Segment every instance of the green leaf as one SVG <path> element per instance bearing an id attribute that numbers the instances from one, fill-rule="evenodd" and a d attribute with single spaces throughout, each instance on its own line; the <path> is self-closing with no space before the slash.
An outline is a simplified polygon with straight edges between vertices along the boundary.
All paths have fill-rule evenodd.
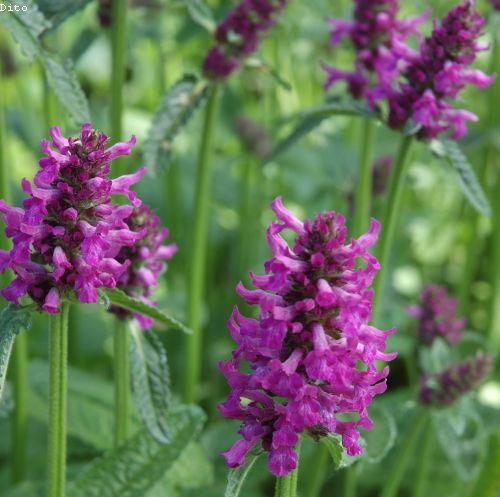
<path id="1" fill-rule="evenodd" d="M 99 376 L 78 370 L 73 367 L 68 367 L 68 409 L 67 424 L 68 434 L 99 450 L 106 450 L 113 446 L 114 414 L 114 407 L 113 384 Z M 45 361 L 31 359 L 28 365 L 28 383 L 29 387 L 27 403 L 30 407 L 29 415 L 34 419 L 42 423 L 46 424 L 48 420 L 48 380 L 49 364 Z M 139 422 L 135 417 L 134 431 Z"/>
<path id="2" fill-rule="evenodd" d="M 477 211 L 486 216 L 491 216 L 491 208 L 485 193 L 476 176 L 474 169 L 455 141 L 449 140 L 440 142 L 445 156 L 454 169 L 457 174 L 459 184 L 464 194 L 471 204 L 475 207 Z"/>
<path id="3" fill-rule="evenodd" d="M 422 124 L 416 122 L 412 119 L 410 118 L 406 123 L 404 127 L 403 132 L 404 136 L 412 136 L 418 133 L 422 128 Z"/>
<path id="4" fill-rule="evenodd" d="M 332 459 L 333 465 L 335 470 L 347 467 L 354 463 L 355 461 L 359 459 L 359 456 L 354 457 L 348 456 L 341 442 L 341 437 L 336 434 L 330 434 L 326 436 L 321 438 L 320 440 L 327 448 L 329 452 Z"/>
<path id="5" fill-rule="evenodd" d="M 159 107 L 154 116 L 145 147 L 145 163 L 157 171 L 163 171 L 168 165 L 172 147 L 172 142 L 181 129 L 187 124 L 206 96 L 207 85 L 200 83 L 193 75 L 185 75 L 170 89 L 165 93 Z"/>
<path id="6" fill-rule="evenodd" d="M 18 307 L 12 304 L 9 304 L 3 308 L 0 314 L 0 400 L 1 400 L 6 378 L 8 366 L 13 345 L 15 338 L 22 330 L 28 330 L 31 326 L 31 312 L 26 308 Z"/>
<path id="7" fill-rule="evenodd" d="M 175 462 L 167 473 L 162 481 L 167 482 L 175 488 L 186 489 L 195 489 L 209 486 L 213 484 L 214 478 L 214 470 L 213 465 L 208 458 L 204 448 L 198 442 L 191 442 Z"/>
<path id="8" fill-rule="evenodd" d="M 419 353 L 419 360 L 422 371 L 428 374 L 433 374 L 437 373 L 448 366 L 453 362 L 453 358 L 451 349 L 444 339 L 439 337 L 435 339 L 430 347 L 422 347 Z"/>
<path id="9" fill-rule="evenodd" d="M 56 95 L 59 101 L 66 109 L 76 124 L 81 124 L 90 121 L 90 113 L 87 99 L 76 76 L 73 71 L 69 62 L 62 64 L 44 51 L 40 56 L 41 61 L 44 67 L 48 83 Z"/>
<path id="10" fill-rule="evenodd" d="M 88 466 L 77 479 L 69 484 L 66 497 L 143 497 L 148 490 L 169 470 L 191 441 L 200 431 L 205 419 L 203 412 L 197 406 L 177 406 L 169 411 L 167 423 L 171 428 L 171 443 L 167 445 L 157 443 L 146 431 L 141 432 L 120 446 Z"/>
<path id="11" fill-rule="evenodd" d="M 374 424 L 373 428 L 365 432 L 363 435 L 366 445 L 364 453 L 364 459 L 371 463 L 377 463 L 383 460 L 394 445 L 396 440 L 397 431 L 395 419 L 391 412 L 384 408 L 375 406 L 370 408 L 369 414 Z"/>
<path id="12" fill-rule="evenodd" d="M 476 412 L 470 400 L 465 398 L 453 406 L 445 409 L 437 409 L 432 411 L 432 417 L 435 433 L 443 451 L 447 456 L 454 467 L 458 476 L 463 480 L 471 480 L 476 477 L 483 462 L 486 448 L 486 432 L 482 425 L 481 418 Z"/>
<path id="13" fill-rule="evenodd" d="M 133 396 L 137 410 L 143 422 L 155 440 L 165 444 L 170 442 L 170 431 L 167 423 L 166 414 L 171 404 L 172 396 L 170 386 L 170 378 L 166 351 L 158 337 L 151 331 L 140 331 L 132 320 L 129 327 L 131 336 L 130 349 L 131 377 Z"/>
<path id="14" fill-rule="evenodd" d="M 359 116 L 367 118 L 376 118 L 376 114 L 367 106 L 357 101 L 348 101 L 344 102 L 336 101 L 332 101 L 326 103 L 319 107 L 303 112 L 299 121 L 290 134 L 285 137 L 275 148 L 265 160 L 265 163 L 274 160 L 302 138 L 316 128 L 326 119 L 333 116 Z"/>
<path id="15" fill-rule="evenodd" d="M 7 418 L 13 410 L 14 406 L 14 402 L 11 385 L 7 381 L 4 386 L 3 395 L 0 399 L 0 418 Z"/>
<path id="16" fill-rule="evenodd" d="M 260 455 L 260 454 L 256 455 L 249 455 L 246 460 L 245 464 L 238 468 L 229 470 L 228 475 L 227 483 L 224 495 L 224 497 L 239 497 L 244 482 L 253 466 Z"/>
<path id="17" fill-rule="evenodd" d="M 15 3 L 21 7 L 24 6 L 28 8 L 28 12 L 12 12 L 0 14 L 0 21 L 4 26 L 12 35 L 30 62 L 42 51 L 39 39 L 38 38 L 41 33 L 50 27 L 50 24 L 39 10 L 36 4 L 30 0 L 21 0 Z"/>
<path id="18" fill-rule="evenodd" d="M 92 0 L 38 0 L 38 6 L 45 16 L 50 22 L 53 28 L 57 26 L 74 14 L 88 5 Z"/>
<path id="19" fill-rule="evenodd" d="M 167 315 L 155 307 L 149 305 L 137 299 L 135 299 L 127 295 L 122 291 L 116 288 L 103 290 L 109 299 L 110 304 L 117 306 L 135 313 L 150 317 L 168 326 L 169 328 L 178 330 L 190 334 L 191 330 L 174 318 Z"/>
<path id="20" fill-rule="evenodd" d="M 203 0 L 182 0 L 192 20 L 210 32 L 214 32 L 216 25 L 212 11 L 210 9 Z"/>

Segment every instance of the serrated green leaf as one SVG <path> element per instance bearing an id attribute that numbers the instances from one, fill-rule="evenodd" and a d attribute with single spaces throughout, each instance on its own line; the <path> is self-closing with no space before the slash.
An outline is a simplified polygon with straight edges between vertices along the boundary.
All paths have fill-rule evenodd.
<path id="1" fill-rule="evenodd" d="M 142 431 L 119 447 L 115 449 L 93 463 L 74 481 L 68 485 L 67 497 L 143 497 L 174 463 L 191 441 L 200 431 L 205 419 L 203 412 L 197 406 L 177 406 L 169 411 L 167 424 L 171 427 L 171 443 L 167 445 L 157 443 L 146 431 Z"/>
<path id="2" fill-rule="evenodd" d="M 206 95 L 207 85 L 201 84 L 195 76 L 187 75 L 182 78 L 170 89 L 164 95 L 159 107 L 154 116 L 145 147 L 145 162 L 157 171 L 163 171 L 168 165 L 174 138 L 188 122 L 196 110 L 200 106 Z"/>
<path id="3" fill-rule="evenodd" d="M 238 468 L 229 470 L 227 482 L 224 497 L 237 497 L 239 496 L 245 480 L 256 461 L 260 455 L 248 456 L 245 464 Z"/>
<path id="4" fill-rule="evenodd" d="M 192 20 L 210 32 L 214 32 L 216 25 L 212 11 L 210 9 L 203 0 L 182 0 L 183 4 L 185 5 L 190 16 Z"/>
<path id="5" fill-rule="evenodd" d="M 92 0 L 38 0 L 37 3 L 39 8 L 52 25 L 52 27 L 56 27 L 68 18 L 88 5 Z"/>
<path id="6" fill-rule="evenodd" d="M 419 360 L 422 371 L 429 375 L 437 373 L 448 366 L 453 362 L 453 358 L 450 348 L 444 339 L 439 337 L 435 339 L 430 347 L 422 347 L 419 354 Z"/>
<path id="7" fill-rule="evenodd" d="M 348 456 L 341 442 L 341 437 L 336 434 L 330 434 L 325 437 L 321 438 L 320 442 L 327 447 L 332 460 L 333 464 L 335 470 L 347 467 L 351 465 L 359 459 L 359 456 L 354 457 Z"/>
<path id="8" fill-rule="evenodd" d="M 41 48 L 36 30 L 32 30 L 32 28 L 23 22 L 22 18 L 20 18 L 19 13 L 13 13 L 5 14 L 0 15 L 0 21 L 3 25 L 12 35 L 15 40 L 19 45 L 24 54 L 30 62 L 38 55 L 41 50 Z"/>
<path id="9" fill-rule="evenodd" d="M 169 316 L 155 307 L 153 307 L 137 299 L 130 297 L 120 290 L 116 288 L 103 290 L 103 291 L 108 297 L 111 304 L 128 310 L 135 313 L 150 317 L 166 325 L 170 328 L 182 331 L 189 334 L 191 330 L 174 318 Z"/>
<path id="10" fill-rule="evenodd" d="M 170 386 L 170 377 L 166 351 L 161 342 L 153 331 L 141 331 L 132 321 L 129 326 L 131 337 L 130 346 L 131 379 L 133 396 L 137 410 L 144 424 L 154 439 L 163 444 L 170 443 L 170 430 L 167 424 L 166 414 L 171 404 L 172 396 Z"/>
<path id="11" fill-rule="evenodd" d="M 395 419 L 391 412 L 384 408 L 376 406 L 370 408 L 369 414 L 374 424 L 373 428 L 363 433 L 363 437 L 366 443 L 364 454 L 364 459 L 370 463 L 377 463 L 383 460 L 394 445 L 396 440 L 397 430 Z"/>
<path id="12" fill-rule="evenodd" d="M 441 142 L 447 159 L 454 169 L 457 174 L 458 181 L 461 188 L 466 197 L 473 206 L 482 214 L 486 216 L 491 216 L 491 208 L 483 189 L 479 182 L 472 166 L 455 141 L 449 140 Z"/>
<path id="13" fill-rule="evenodd" d="M 68 407 L 67 426 L 68 434 L 99 450 L 106 450 L 113 446 L 114 414 L 114 399 L 112 383 L 98 376 L 70 367 L 68 367 Z M 48 420 L 48 378 L 49 366 L 46 361 L 36 360 L 30 360 L 28 367 L 28 383 L 29 387 L 27 403 L 30 407 L 29 415 L 38 422 L 46 424 Z M 134 418 L 134 432 L 138 422 Z"/>
<path id="14" fill-rule="evenodd" d="M 320 125 L 326 119 L 333 116 L 358 116 L 368 118 L 376 118 L 376 114 L 367 106 L 357 101 L 348 101 L 344 102 L 336 101 L 330 101 L 316 108 L 303 112 L 298 123 L 291 132 L 280 142 L 266 159 L 265 163 L 274 160 L 302 138 Z"/>
<path id="15" fill-rule="evenodd" d="M 41 61 L 44 67 L 48 83 L 54 92 L 60 102 L 67 110 L 75 123 L 79 125 L 90 121 L 90 114 L 88 102 L 77 78 L 68 62 L 62 64 L 44 51 L 40 56 Z"/>
<path id="16" fill-rule="evenodd" d="M 432 419 L 437 438 L 443 451 L 455 468 L 457 474 L 463 481 L 471 480 L 476 477 L 483 461 L 486 448 L 486 432 L 483 428 L 480 417 L 471 407 L 466 398 L 464 402 L 459 402 L 453 406 L 445 409 L 437 409 L 432 411 Z"/>
<path id="17" fill-rule="evenodd" d="M 3 395 L 0 399 L 0 418 L 7 418 L 13 410 L 14 406 L 14 402 L 12 394 L 12 390 L 10 385 L 7 381 L 4 386 Z"/>
<path id="18" fill-rule="evenodd" d="M 31 326 L 31 313 L 28 309 L 16 306 L 12 304 L 9 304 L 3 308 L 0 314 L 0 400 L 2 399 L 2 395 L 6 379 L 7 371 L 13 345 L 15 338 L 22 330 L 28 330 Z"/>
<path id="19" fill-rule="evenodd" d="M 169 484 L 174 488 L 185 489 L 196 489 L 211 486 L 214 479 L 214 471 L 213 464 L 208 458 L 204 448 L 198 442 L 191 442 L 181 455 L 175 462 L 165 476 L 162 481 Z"/>
<path id="20" fill-rule="evenodd" d="M 422 124 L 416 122 L 412 119 L 409 119 L 406 123 L 404 127 L 403 132 L 404 136 L 412 136 L 418 133 L 422 128 Z"/>

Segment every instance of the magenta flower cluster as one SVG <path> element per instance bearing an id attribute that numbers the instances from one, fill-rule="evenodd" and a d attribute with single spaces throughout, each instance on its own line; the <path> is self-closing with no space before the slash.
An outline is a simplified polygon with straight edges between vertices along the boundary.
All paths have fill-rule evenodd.
<path id="1" fill-rule="evenodd" d="M 398 0 L 355 0 L 354 16 L 353 21 L 347 21 L 340 19 L 330 19 L 332 46 L 337 46 L 345 37 L 349 38 L 356 51 L 356 57 L 354 70 L 346 71 L 327 65 L 323 66 L 327 74 L 326 89 L 330 88 L 339 82 L 345 82 L 351 95 L 356 99 L 365 97 L 372 103 L 386 95 L 391 88 L 393 80 L 399 76 L 399 68 L 401 61 L 408 57 L 408 49 L 404 43 L 411 35 L 420 36 L 418 26 L 427 19 L 427 15 L 406 19 L 398 19 L 399 5 Z"/>
<path id="2" fill-rule="evenodd" d="M 122 264 L 128 264 L 128 269 L 120 277 L 116 286 L 129 295 L 145 302 L 150 305 L 154 305 L 150 298 L 158 283 L 158 277 L 164 271 L 166 266 L 165 261 L 169 260 L 176 252 L 178 247 L 174 244 L 164 245 L 163 243 L 169 236 L 168 228 L 160 228 L 160 219 L 144 204 L 134 208 L 125 221 L 131 231 L 135 233 L 143 233 L 142 237 L 132 246 L 124 246 L 116 256 L 116 260 Z M 153 319 L 139 314 L 134 314 L 142 329 L 149 329 L 153 324 Z M 132 315 L 129 311 L 116 307 L 111 307 L 111 311 L 122 319 L 129 319 Z"/>
<path id="3" fill-rule="evenodd" d="M 351 23 L 335 20 L 330 22 L 333 26 L 332 43 L 336 44 L 345 33 L 349 35 L 358 52 L 355 72 L 346 73 L 330 67 L 325 67 L 328 75 L 327 88 L 340 80 L 347 81 L 351 94 L 356 98 L 365 97 L 372 108 L 377 107 L 377 102 L 385 101 L 388 108 L 387 122 L 390 127 L 401 130 L 412 118 L 421 127 L 418 133 L 419 139 L 431 139 L 452 129 L 452 139 L 459 139 L 467 133 L 467 121 L 477 122 L 477 116 L 468 110 L 457 109 L 451 104 L 468 84 L 484 88 L 493 82 L 494 78 L 470 67 L 475 60 L 477 53 L 485 49 L 478 42 L 485 21 L 476 10 L 474 0 L 465 0 L 450 11 L 441 22 L 435 21 L 431 35 L 423 40 L 419 32 L 419 24 L 426 19 L 426 15 L 403 21 L 396 21 L 398 6 L 397 1 L 364 1 L 358 0 L 355 14 L 355 21 Z M 410 34 L 415 34 L 419 40 L 419 48 L 416 52 L 403 42 Z"/>
<path id="4" fill-rule="evenodd" d="M 236 306 L 227 326 L 237 345 L 230 360 L 219 365 L 231 388 L 228 399 L 218 406 L 222 416 L 241 421 L 240 434 L 242 438 L 223 454 L 230 468 L 243 464 L 247 453 L 259 443 L 269 454 L 269 468 L 272 473 L 279 476 L 286 475 L 296 467 L 297 455 L 294 449 L 301 433 L 305 432 L 317 439 L 332 433 L 341 435 L 343 444 L 349 455 L 361 454 L 358 428 L 370 429 L 372 425 L 367 409 L 374 396 L 385 391 L 388 367 L 378 371 L 376 360 L 389 361 L 395 358 L 396 353 L 385 353 L 387 336 L 395 331 L 384 332 L 368 324 L 371 318 L 373 291 L 370 287 L 380 265 L 368 251 L 378 239 L 379 223 L 373 219 L 368 233 L 346 244 L 347 233 L 344 218 L 335 212 L 320 213 L 311 221 L 302 222 L 283 206 L 279 197 L 271 205 L 279 221 L 272 222 L 267 232 L 267 239 L 274 256 L 265 263 L 265 276 L 251 275 L 255 289 L 247 289 L 240 283 L 236 289 L 248 304 L 259 306 L 259 319 L 246 318 Z M 281 235 L 286 229 L 296 234 L 292 249 Z M 357 413 L 357 419 L 350 421 L 341 418 L 346 413 Z M 243 361 L 250 363 L 251 372 L 239 371 Z"/>
<path id="5" fill-rule="evenodd" d="M 419 399 L 420 403 L 426 406 L 441 407 L 448 406 L 454 403 L 460 398 L 470 392 L 484 381 L 493 368 L 494 361 L 493 355 L 480 352 L 474 357 L 453 365 L 433 375 L 422 375 L 420 380 Z"/>
<path id="6" fill-rule="evenodd" d="M 6 235 L 13 240 L 13 248 L 8 251 L 0 251 L 0 271 L 12 270 L 16 277 L 1 293 L 8 301 L 18 304 L 21 297 L 28 295 L 43 310 L 49 313 L 58 313 L 61 298 L 73 292 L 82 303 L 92 303 L 98 300 L 97 290 L 102 287 L 115 288 L 131 264 L 130 260 L 117 257 L 123 247 L 132 247 L 147 234 L 147 229 L 134 230 L 129 227 L 126 221 L 135 209 L 140 207 L 141 201 L 130 188 L 143 176 L 146 168 L 141 168 L 135 173 L 112 179 L 108 177 L 112 161 L 118 157 L 130 154 L 136 138 L 106 148 L 107 136 L 92 129 L 91 124 L 84 124 L 80 136 L 73 138 L 62 137 L 59 127 L 52 127 L 51 132 L 53 148 L 48 140 L 41 140 L 41 147 L 45 155 L 39 162 L 40 168 L 34 178 L 34 185 L 24 178 L 22 184 L 23 190 L 28 196 L 23 202 L 23 208 L 10 207 L 1 199 L 0 206 L 6 225 Z M 131 203 L 125 205 L 113 204 L 111 198 L 115 195 L 124 195 Z"/>
<path id="7" fill-rule="evenodd" d="M 410 315 L 418 319 L 418 336 L 420 343 L 427 345 L 431 345 L 437 337 L 441 337 L 450 344 L 455 344 L 460 341 L 462 332 L 466 324 L 465 319 L 457 317 L 457 300 L 449 296 L 446 289 L 438 285 L 429 284 L 424 287 L 420 297 L 420 304 L 415 306 L 409 306 L 407 310 Z"/>
<path id="8" fill-rule="evenodd" d="M 215 33 L 216 45 L 210 49 L 203 63 L 203 72 L 209 79 L 222 80 L 230 76 L 240 65 L 243 59 L 256 51 L 260 42 L 261 35 L 273 26 L 276 16 L 286 6 L 286 0 L 243 0 L 237 7 L 232 10 L 222 22 L 218 25 Z"/>
<path id="9" fill-rule="evenodd" d="M 487 76 L 481 71 L 470 67 L 479 51 L 486 49 L 477 42 L 485 21 L 476 10 L 473 0 L 465 0 L 463 3 L 453 8 L 440 24 L 436 21 L 431 35 L 421 44 L 420 51 L 402 72 L 402 81 L 399 86 L 389 98 L 389 125 L 395 128 L 402 128 L 411 117 L 423 127 L 419 134 L 421 138 L 430 139 L 450 129 L 454 130 L 452 137 L 457 139 L 467 134 L 467 121 L 476 122 L 478 116 L 467 110 L 454 108 L 451 102 L 457 99 L 460 92 L 468 85 L 484 88 L 491 84 L 495 78 Z"/>

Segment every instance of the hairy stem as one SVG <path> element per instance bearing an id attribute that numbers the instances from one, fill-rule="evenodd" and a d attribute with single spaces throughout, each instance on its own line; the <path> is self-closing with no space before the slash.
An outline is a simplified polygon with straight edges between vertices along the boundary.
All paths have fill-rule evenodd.
<path id="1" fill-rule="evenodd" d="M 372 193 L 372 169 L 373 153 L 375 134 L 375 124 L 372 119 L 365 119 L 363 124 L 362 135 L 362 151 L 359 165 L 357 185 L 355 197 L 354 218 L 354 235 L 359 236 L 368 229 L 371 211 Z"/>
<path id="2" fill-rule="evenodd" d="M 68 316 L 69 304 L 63 301 L 59 314 L 51 315 L 50 332 L 50 344 L 49 359 L 50 363 L 49 392 L 48 467 L 48 497 L 65 497 L 66 448 L 67 398 L 67 357 L 68 335 Z"/>
<path id="3" fill-rule="evenodd" d="M 396 459 L 385 480 L 385 483 L 379 497 L 396 497 L 402 481 L 404 474 L 408 467 L 411 458 L 423 429 L 425 429 L 428 422 L 428 412 L 424 410 L 419 410 L 409 429 L 403 437 Z"/>
<path id="4" fill-rule="evenodd" d="M 299 464 L 297 461 L 297 467 L 291 472 L 287 475 L 283 477 L 277 477 L 276 480 L 275 493 L 275 497 L 297 497 L 297 490 L 298 478 Z M 300 457 L 300 446 L 297 446 L 296 450 Z"/>
<path id="5" fill-rule="evenodd" d="M 114 385 L 115 409 L 114 413 L 115 427 L 114 438 L 115 446 L 117 446 L 127 439 L 129 423 L 130 387 L 129 341 L 129 333 L 126 321 L 122 320 L 116 319 L 113 339 L 114 347 Z"/>
<path id="6" fill-rule="evenodd" d="M 411 148 L 412 136 L 402 136 L 399 146 L 398 152 L 394 162 L 390 180 L 388 196 L 385 205 L 385 211 L 382 218 L 381 228 L 381 232 L 378 244 L 378 258 L 381 267 L 374 283 L 373 317 L 372 319 L 374 323 L 378 323 L 383 285 L 386 273 L 392 246 L 394 239 L 395 231 L 401 208 L 401 202 L 404 180 L 405 180 L 409 154 Z"/>
<path id="7" fill-rule="evenodd" d="M 188 287 L 189 291 L 188 312 L 188 324 L 192 331 L 187 342 L 187 356 L 184 397 L 186 402 L 190 403 L 196 400 L 197 389 L 201 368 L 201 356 L 202 338 L 201 319 L 203 298 L 206 275 L 208 224 L 209 225 L 211 165 L 213 132 L 217 113 L 219 88 L 215 83 L 210 90 L 207 104 L 200 148 L 196 182 L 193 230 L 191 241 L 191 252 L 189 256 L 189 276 Z"/>
<path id="8" fill-rule="evenodd" d="M 12 424 L 12 482 L 17 483 L 23 480 L 26 474 L 27 423 L 27 412 L 26 408 L 27 386 L 26 372 L 27 364 L 27 334 L 23 332 L 17 336 L 14 344 L 13 357 L 13 386 L 14 408 Z"/>
<path id="9" fill-rule="evenodd" d="M 322 488 L 325 478 L 327 469 L 327 465 L 330 456 L 326 446 L 319 443 L 313 455 L 314 459 L 310 476 L 308 482 L 308 487 L 304 497 L 320 497 Z"/>

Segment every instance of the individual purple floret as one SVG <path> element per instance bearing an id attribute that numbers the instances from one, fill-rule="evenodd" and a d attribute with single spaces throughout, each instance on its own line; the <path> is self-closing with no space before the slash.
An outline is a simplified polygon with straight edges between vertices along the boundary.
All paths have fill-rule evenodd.
<path id="1" fill-rule="evenodd" d="M 474 85 L 483 89 L 494 81 L 494 77 L 489 77 L 479 70 L 470 67 L 479 52 L 485 49 L 477 42 L 485 21 L 475 9 L 475 1 L 466 0 L 459 5 L 454 7 L 440 23 L 436 21 L 431 35 L 421 45 L 419 51 L 408 64 L 402 74 L 403 80 L 389 97 L 389 125 L 394 128 L 403 128 L 410 118 L 423 126 L 418 135 L 422 139 L 431 139 L 450 129 L 454 130 L 452 138 L 458 139 L 467 133 L 467 121 L 478 121 L 477 116 L 468 110 L 456 109 L 450 102 L 456 100 L 460 91 L 467 85 Z"/>
<path id="2" fill-rule="evenodd" d="M 144 236 L 145 230 L 135 232 L 129 229 L 125 221 L 130 215 L 134 207 L 140 206 L 141 202 L 130 188 L 133 184 L 137 183 L 145 172 L 145 167 L 135 173 L 112 179 L 108 178 L 111 162 L 119 156 L 129 155 L 135 142 L 135 137 L 124 143 L 118 143 L 106 149 L 107 136 L 93 129 L 89 123 L 82 126 L 81 135 L 75 138 L 62 137 L 59 127 L 52 127 L 51 134 L 54 150 L 48 140 L 41 140 L 41 147 L 46 157 L 39 160 L 40 169 L 35 176 L 33 186 L 26 178 L 22 182 L 23 191 L 29 196 L 23 202 L 23 208 L 11 207 L 0 199 L 0 207 L 6 226 L 5 234 L 14 242 L 11 251 L 0 250 L 0 272 L 11 269 L 17 277 L 1 293 L 8 301 L 18 304 L 19 298 L 27 294 L 45 311 L 51 313 L 58 312 L 60 299 L 73 291 L 82 303 L 92 303 L 98 300 L 97 289 L 101 287 L 114 288 L 130 263 L 127 259 L 119 262 L 116 258 L 122 247 L 133 245 Z M 120 205 L 111 203 L 112 195 L 125 195 L 133 205 Z"/>
<path id="3" fill-rule="evenodd" d="M 486 378 L 492 369 L 494 363 L 492 354 L 478 353 L 475 357 L 453 365 L 433 375 L 422 376 L 420 380 L 419 400 L 421 404 L 428 406 L 442 407 L 449 406 L 481 384 Z"/>
<path id="4" fill-rule="evenodd" d="M 327 89 L 342 81 L 346 83 L 350 94 L 356 99 L 367 97 L 368 101 L 372 104 L 377 100 L 387 95 L 399 73 L 402 62 L 407 59 L 411 52 L 403 43 L 412 35 L 420 37 L 419 25 L 427 19 L 427 13 L 421 16 L 405 19 L 398 19 L 399 5 L 398 0 L 355 0 L 354 18 L 352 22 L 334 18 L 329 21 L 332 28 L 331 37 L 331 44 L 336 47 L 344 37 L 348 37 L 356 50 L 356 57 L 354 70 L 346 71 L 327 65 L 323 66 L 327 74 Z"/>
<path id="5" fill-rule="evenodd" d="M 117 262 L 125 264 L 128 260 L 128 267 L 118 280 L 117 287 L 132 297 L 139 299 L 150 305 L 154 304 L 149 299 L 157 285 L 160 274 L 164 271 L 166 266 L 165 261 L 169 260 L 176 252 L 178 247 L 174 244 L 166 245 L 162 244 L 169 236 L 168 229 L 160 227 L 160 220 L 158 216 L 154 215 L 145 204 L 135 208 L 125 221 L 133 233 L 146 233 L 135 245 L 122 247 L 116 258 Z M 112 306 L 110 310 L 121 319 L 127 319 L 133 316 L 137 319 L 142 329 L 149 329 L 153 324 L 153 319 L 139 314 L 133 314 L 124 309 Z"/>
<path id="6" fill-rule="evenodd" d="M 430 346 L 437 337 L 441 337 L 451 344 L 455 344 L 459 342 L 461 338 L 461 334 L 466 324 L 465 319 L 457 317 L 457 300 L 448 296 L 448 294 L 445 288 L 434 284 L 427 284 L 423 290 L 420 297 L 420 305 L 408 307 L 408 313 L 419 320 L 418 329 L 419 342 Z"/>
<path id="7" fill-rule="evenodd" d="M 243 59 L 256 51 L 260 42 L 260 36 L 274 25 L 276 15 L 286 6 L 286 0 L 243 0 L 238 6 L 234 8 L 218 26 L 215 33 L 216 45 L 210 49 L 203 63 L 204 74 L 210 79 L 219 80 L 225 79 L 239 67 Z"/>
<path id="8" fill-rule="evenodd" d="M 246 318 L 235 308 L 227 325 L 237 345 L 231 359 L 218 365 L 232 388 L 228 399 L 218 406 L 222 416 L 242 421 L 239 432 L 242 438 L 223 454 L 229 467 L 240 467 L 250 449 L 260 443 L 269 454 L 269 471 L 278 476 L 286 475 L 296 467 L 297 455 L 294 449 L 301 433 L 306 432 L 316 439 L 334 433 L 341 435 L 343 444 L 349 455 L 361 454 L 358 428 L 370 429 L 373 425 L 366 411 L 374 396 L 385 391 L 388 367 L 378 371 L 376 361 L 391 361 L 397 353 L 385 353 L 387 337 L 396 329 L 385 332 L 370 325 L 373 291 L 370 287 L 380 264 L 368 251 L 378 239 L 379 223 L 372 219 L 368 233 L 346 244 L 347 232 L 343 216 L 333 212 L 320 213 L 311 221 L 302 222 L 286 209 L 279 196 L 271 205 L 279 221 L 272 222 L 267 232 L 267 239 L 274 256 L 265 263 L 265 276 L 251 275 L 255 289 L 249 291 L 240 283 L 236 289 L 247 304 L 259 306 L 259 319 Z M 292 249 L 280 233 L 289 229 L 296 235 Z M 250 373 L 238 371 L 243 361 L 250 363 Z M 346 421 L 341 415 L 356 413 L 356 420 Z"/>

